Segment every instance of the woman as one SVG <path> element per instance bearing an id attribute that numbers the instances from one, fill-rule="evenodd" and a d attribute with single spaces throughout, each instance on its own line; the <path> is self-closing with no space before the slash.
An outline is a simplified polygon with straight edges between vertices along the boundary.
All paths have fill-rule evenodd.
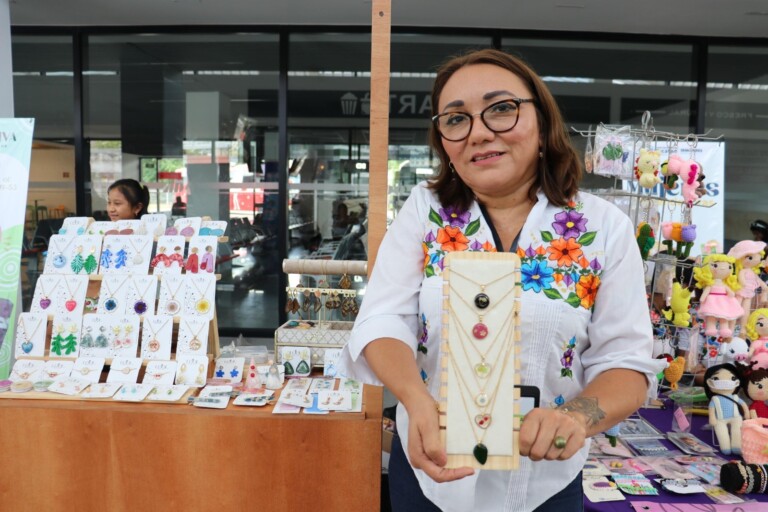
<path id="1" fill-rule="evenodd" d="M 119 220 L 134 219 L 140 219 L 141 216 L 147 213 L 147 208 L 149 201 L 149 189 L 134 179 L 122 179 L 113 183 L 108 190 L 108 197 L 107 210 L 110 220 L 114 222 Z"/>
<path id="2" fill-rule="evenodd" d="M 437 73 L 432 95 L 434 115 L 430 142 L 442 162 L 435 181 L 416 186 L 384 238 L 355 328 L 340 360 L 346 373 L 366 381 L 385 384 L 398 399 L 397 432 L 392 449 L 389 478 L 393 510 L 580 510 L 583 502 L 580 473 L 588 451 L 585 440 L 622 420 L 641 405 L 658 369 L 652 359 L 651 325 L 644 290 L 642 264 L 629 219 L 611 204 L 576 190 L 581 171 L 555 102 L 540 78 L 521 61 L 497 50 L 483 50 L 449 60 Z M 517 251 L 523 263 L 521 384 L 540 387 L 542 405 L 525 416 L 519 435 L 521 467 L 515 472 L 445 469 L 446 454 L 440 442 L 434 397 L 438 397 L 443 256 L 450 250 Z"/>

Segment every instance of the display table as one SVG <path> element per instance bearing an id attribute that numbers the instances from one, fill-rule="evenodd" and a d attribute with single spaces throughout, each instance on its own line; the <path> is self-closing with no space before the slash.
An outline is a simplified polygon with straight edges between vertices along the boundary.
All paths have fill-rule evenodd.
<path id="1" fill-rule="evenodd" d="M 705 504 L 713 505 L 715 503 L 703 493 L 699 494 L 679 495 L 668 492 L 654 482 L 654 486 L 659 490 L 659 496 L 629 496 L 625 494 L 627 501 L 620 501 L 597 503 L 593 503 L 585 497 L 585 511 L 602 512 L 625 512 L 633 510 L 630 504 L 633 501 L 641 501 L 663 503 L 682 503 Z M 672 415 L 673 409 L 671 405 L 666 409 L 640 409 L 639 415 L 646 419 L 662 432 L 666 432 L 670 430 L 672 423 Z M 692 419 L 692 428 L 691 433 L 709 445 L 713 445 L 712 431 L 703 429 L 707 424 L 708 416 L 694 415 Z M 768 494 L 750 494 L 743 495 L 744 499 L 762 502 L 768 502 Z M 670 448 L 677 448 L 671 443 L 665 439 L 661 441 Z M 718 455 L 728 460 L 738 458 L 724 455 L 718 452 Z M 659 477 L 651 476 L 651 480 Z M 768 503 L 765 508 L 768 510 Z"/>
<path id="2" fill-rule="evenodd" d="M 155 510 L 176 511 L 291 510 L 378 510 L 380 506 L 382 387 L 364 386 L 363 413 L 333 413 L 326 415 L 273 415 L 271 405 L 262 408 L 230 406 L 223 410 L 205 409 L 184 405 L 98 401 L 0 400 L 0 509 L 11 511 L 132 511 Z"/>

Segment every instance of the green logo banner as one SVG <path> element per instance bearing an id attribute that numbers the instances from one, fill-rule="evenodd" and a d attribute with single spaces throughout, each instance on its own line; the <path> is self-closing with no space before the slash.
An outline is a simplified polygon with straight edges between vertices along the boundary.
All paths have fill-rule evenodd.
<path id="1" fill-rule="evenodd" d="M 18 118 L 20 119 L 0 119 L 0 379 L 6 379 L 9 375 L 15 336 L 16 320 L 21 304 L 17 304 L 19 293 L 21 256 L 24 230 L 34 119 Z"/>

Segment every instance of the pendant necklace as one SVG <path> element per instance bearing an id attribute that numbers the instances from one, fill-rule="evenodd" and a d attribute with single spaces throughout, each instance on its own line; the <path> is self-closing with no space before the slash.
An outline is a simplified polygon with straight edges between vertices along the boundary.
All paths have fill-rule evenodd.
<path id="1" fill-rule="evenodd" d="M 34 345 L 31 341 L 40 327 L 42 323 L 43 319 L 39 319 L 37 324 L 33 330 L 31 335 L 26 334 L 28 333 L 24 320 L 24 317 L 20 316 L 19 318 L 19 322 L 21 329 L 21 333 L 24 339 L 24 341 L 21 345 L 22 350 L 25 354 L 29 354 L 33 349 Z"/>
<path id="2" fill-rule="evenodd" d="M 490 400 L 486 407 L 481 408 L 478 414 L 473 417 L 465 398 L 465 394 L 471 394 L 472 392 L 460 372 L 451 348 L 449 346 L 449 355 L 457 376 L 459 377 L 459 387 L 463 386 L 466 392 L 459 391 L 464 410 L 476 443 L 473 449 L 473 455 L 478 462 L 482 465 L 486 463 L 488 456 L 488 449 L 484 442 L 489 427 L 491 423 L 494 408 L 504 373 L 509 361 L 509 356 L 512 351 L 510 348 L 514 344 L 514 340 L 511 334 L 514 330 L 509 328 L 509 340 L 504 357 L 504 362 Z M 481 436 L 477 435 L 476 427 L 481 430 Z"/>
<path id="3" fill-rule="evenodd" d="M 190 340 L 189 345 L 190 350 L 194 351 L 198 351 L 202 346 L 202 342 L 199 337 L 203 329 L 206 325 L 204 321 L 198 330 L 196 334 L 193 334 L 193 338 Z M 187 323 L 187 327 L 191 335 L 193 333 L 192 328 L 188 320 Z"/>
<path id="4" fill-rule="evenodd" d="M 144 291 L 144 293 L 139 295 L 138 300 L 134 303 L 133 308 L 134 312 L 139 315 L 142 315 L 147 312 L 148 308 L 148 303 L 144 300 L 149 290 L 153 283 L 154 282 L 150 279 L 148 285 Z M 139 288 L 134 277 L 132 283 L 137 294 L 139 294 Z"/>
<path id="5" fill-rule="evenodd" d="M 160 348 L 161 345 L 157 335 L 158 331 L 162 331 L 171 320 L 170 318 L 165 321 L 161 328 L 155 331 L 152 321 L 144 320 L 144 326 L 149 328 L 151 332 L 151 336 L 147 346 L 150 352 L 157 352 Z"/>
<path id="6" fill-rule="evenodd" d="M 179 312 L 180 308 L 180 303 L 176 300 L 176 296 L 183 286 L 185 282 L 184 278 L 180 278 L 177 286 L 175 291 L 171 293 L 170 286 L 170 281 L 165 281 L 169 284 L 166 286 L 168 294 L 170 295 L 170 299 L 165 302 L 164 306 L 165 312 L 171 315 L 174 315 Z"/>
<path id="7" fill-rule="evenodd" d="M 126 276 L 119 285 L 113 292 L 109 284 L 109 280 L 104 278 L 102 285 L 106 290 L 107 294 L 107 298 L 104 302 L 104 307 L 107 312 L 111 312 L 115 311 L 118 306 L 119 302 L 115 296 L 119 289 L 130 279 Z"/>
<path id="8" fill-rule="evenodd" d="M 206 287 L 204 291 L 201 291 L 194 279 L 190 279 L 196 291 L 200 294 L 200 298 L 195 302 L 195 310 L 197 314 L 204 315 L 209 312 L 211 306 L 210 301 L 206 298 L 212 282 L 216 279 L 209 279 Z"/>
<path id="9" fill-rule="evenodd" d="M 47 310 L 52 303 L 48 293 L 45 288 L 45 275 L 39 281 L 41 292 L 41 297 L 39 301 L 40 308 L 43 310 Z M 57 277 L 54 286 L 54 290 L 60 282 L 60 281 Z"/>
<path id="10" fill-rule="evenodd" d="M 67 259 L 65 253 L 69 247 L 74 241 L 77 237 L 72 236 L 70 237 L 66 237 L 70 240 L 62 247 L 62 243 L 59 238 L 52 240 L 54 245 L 55 245 L 56 253 L 53 257 L 52 263 L 55 268 L 62 268 L 67 264 Z"/>
<path id="11" fill-rule="evenodd" d="M 71 312 L 75 310 L 78 304 L 76 300 L 75 301 L 75 296 L 79 289 L 82 284 L 82 280 L 77 286 L 73 292 L 70 287 L 69 282 L 65 277 L 65 284 L 69 293 L 70 297 L 65 303 L 65 307 L 67 311 Z"/>
<path id="12" fill-rule="evenodd" d="M 509 272 L 487 283 L 480 283 L 451 269 L 451 275 L 455 275 L 464 279 L 480 287 L 480 292 L 475 295 L 474 300 L 475 308 L 472 307 L 461 294 L 457 292 L 458 296 L 467 307 L 472 310 L 476 308 L 482 311 L 477 312 L 478 320 L 472 329 L 473 336 L 477 339 L 484 339 L 488 334 L 488 329 L 483 320 L 484 316 L 490 313 L 495 306 L 503 301 L 516 287 L 510 288 L 503 296 L 492 304 L 489 297 L 485 292 L 485 288 L 503 279 L 513 275 L 516 271 Z"/>
<path id="13" fill-rule="evenodd" d="M 480 357 L 480 362 L 472 366 L 473 372 L 476 378 L 484 379 L 490 376 L 494 366 L 488 362 L 488 357 L 498 340 L 502 338 L 501 333 L 506 332 L 505 327 L 510 323 L 511 319 L 514 315 L 510 315 L 506 316 L 505 320 L 500 329 L 485 351 L 481 352 L 467 334 L 465 329 L 458 316 L 453 309 L 452 305 L 449 305 L 449 309 L 458 327 L 458 331 L 463 340 L 460 344 L 464 353 L 467 362 L 470 362 L 470 357 L 466 350 L 465 344 L 469 344 Z M 501 350 L 499 350 L 497 355 L 501 356 Z M 478 381 L 478 388 L 480 386 Z"/>
<path id="14" fill-rule="evenodd" d="M 137 249 L 136 245 L 134 242 L 133 237 L 129 238 L 129 242 L 135 252 L 134 256 L 132 260 L 133 265 L 140 265 L 143 263 L 144 259 L 142 255 L 143 251 L 151 240 L 151 238 L 145 241 L 141 248 L 142 249 Z"/>

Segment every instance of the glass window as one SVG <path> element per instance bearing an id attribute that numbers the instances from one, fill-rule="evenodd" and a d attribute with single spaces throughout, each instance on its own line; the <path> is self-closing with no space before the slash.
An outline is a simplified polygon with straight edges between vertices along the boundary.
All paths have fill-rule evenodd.
<path id="1" fill-rule="evenodd" d="M 171 219 L 181 216 L 204 216 L 229 221 L 228 243 L 220 244 L 218 272 L 223 275 L 217 286 L 218 325 L 225 332 L 237 333 L 241 330 L 274 329 L 279 323 L 277 301 L 278 235 L 265 214 L 265 191 L 276 190 L 276 174 L 269 172 L 277 159 L 276 142 L 279 46 L 277 34 L 141 34 L 89 36 L 84 67 L 84 105 L 85 137 L 89 145 L 91 208 L 95 218 L 105 217 L 107 187 L 118 178 L 137 178 L 147 183 L 151 193 L 149 211 L 167 213 Z"/>
<path id="2" fill-rule="evenodd" d="M 768 155 L 766 148 L 766 121 L 768 117 L 768 47 L 749 47 L 709 46 L 705 126 L 715 136 L 724 135 L 726 143 L 725 160 L 725 223 L 724 232 L 728 238 L 725 242 L 726 247 L 741 240 L 751 240 L 750 223 L 757 219 L 768 221 L 765 205 L 765 198 L 759 183 L 763 183 Z"/>

